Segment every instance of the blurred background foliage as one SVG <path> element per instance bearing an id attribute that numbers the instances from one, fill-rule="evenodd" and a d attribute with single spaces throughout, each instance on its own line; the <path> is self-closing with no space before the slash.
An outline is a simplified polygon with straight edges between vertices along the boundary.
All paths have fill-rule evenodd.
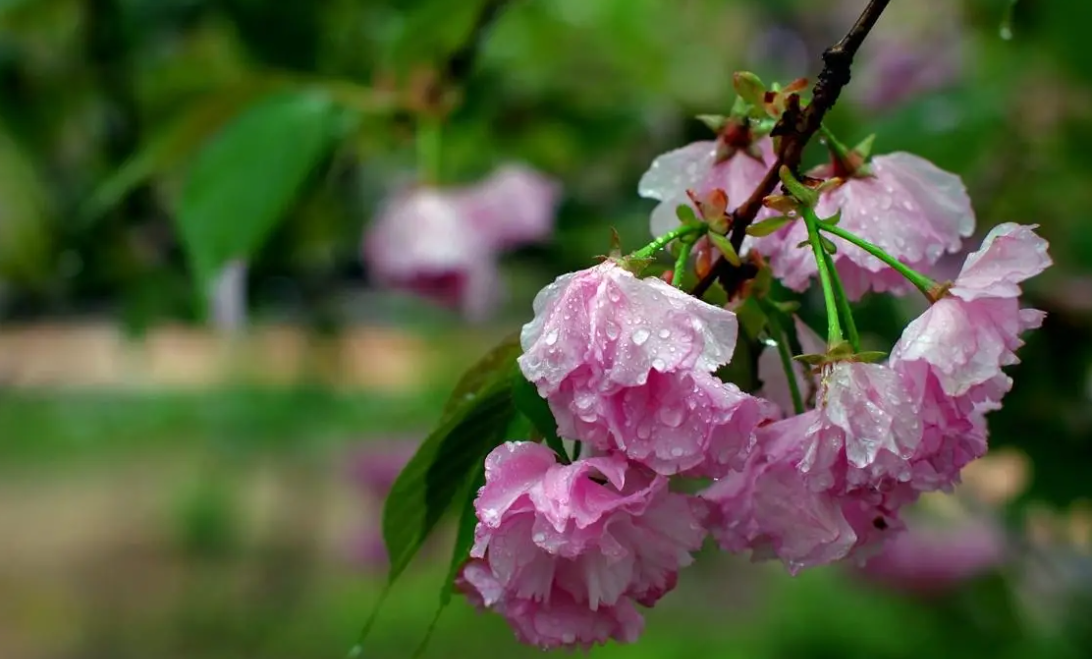
<path id="1" fill-rule="evenodd" d="M 374 438 L 427 432 L 460 368 L 527 317 L 532 293 L 563 271 L 583 267 L 608 249 L 611 226 L 632 249 L 647 241 L 650 203 L 636 197 L 636 181 L 655 155 L 708 135 L 693 115 L 727 111 L 732 100 L 731 71 L 745 68 L 781 81 L 817 74 L 820 52 L 846 30 L 864 1 L 520 0 L 508 3 L 482 40 L 443 126 L 440 184 L 474 182 L 503 161 L 522 160 L 561 180 L 565 190 L 554 241 L 504 257 L 507 303 L 493 323 L 473 328 L 424 302 L 372 288 L 360 254 L 361 234 L 382 197 L 416 178 L 414 94 L 467 41 L 484 0 L 265 0 L 0 0 L 0 317 L 8 328 L 107 322 L 137 335 L 168 325 L 204 322 L 212 280 L 233 258 L 246 260 L 251 323 L 301 326 L 317 338 L 300 383 L 272 385 L 258 377 L 196 390 L 137 387 L 6 387 L 0 397 L 0 520 L 19 541 L 0 540 L 9 568 L 0 572 L 0 657 L 300 657 L 343 652 L 376 595 L 381 576 L 342 557 L 346 537 L 376 522 L 376 504 L 359 501 L 342 473 L 348 452 Z M 1044 0 L 896 3 L 857 68 L 903 42 L 926 52 L 909 70 L 862 74 L 831 116 L 832 127 L 850 143 L 877 132 L 876 152 L 909 149 L 964 177 L 979 215 L 980 234 L 999 222 L 1037 223 L 1051 243 L 1056 267 L 1030 284 L 1027 302 L 1050 312 L 1043 329 L 1031 335 L 1005 408 L 991 416 L 992 446 L 1016 449 L 1031 459 L 1029 487 L 1004 513 L 1014 537 L 1025 538 L 1032 504 L 1068 513 L 1089 494 L 1092 441 L 1092 51 L 1086 44 L 1092 4 Z M 684 573 L 681 591 L 652 613 L 643 644 L 594 651 L 603 657 L 749 657 L 1089 656 L 1087 609 L 1042 604 L 1092 589 L 1088 555 L 1052 540 L 1040 561 L 1052 569 L 1022 609 L 1014 603 L 1027 561 L 936 599 L 876 588 L 833 568 L 790 580 L 775 566 L 752 567 L 719 557 Z M 412 386 L 336 386 L 324 374 L 343 358 L 327 338 L 361 325 L 413 336 L 427 358 Z M 400 586 L 374 638 L 374 657 L 407 657 L 429 621 L 445 561 L 441 553 Z M 538 651 L 517 647 L 500 619 L 476 616 L 459 601 L 438 630 L 428 656 L 530 656 Z M 860 324 L 880 350 L 889 346 L 918 303 L 877 298 L 866 301 Z M 925 60 L 942 71 L 938 81 L 870 102 L 867 87 L 906 86 Z M 1010 9 L 1012 39 L 1000 36 Z M 1026 610 L 1051 610 L 1046 623 Z"/>

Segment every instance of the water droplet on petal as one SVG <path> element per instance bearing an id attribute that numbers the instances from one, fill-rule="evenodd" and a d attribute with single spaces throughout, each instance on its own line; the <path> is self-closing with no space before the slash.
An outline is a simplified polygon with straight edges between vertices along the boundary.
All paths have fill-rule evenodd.
<path id="1" fill-rule="evenodd" d="M 680 408 L 673 406 L 662 407 L 659 413 L 659 417 L 662 423 L 669 427 L 677 427 L 682 423 L 683 417 L 683 412 Z"/>
<path id="2" fill-rule="evenodd" d="M 671 331 L 666 328 L 659 330 L 658 336 L 662 339 L 668 339 L 671 335 Z"/>
<path id="3" fill-rule="evenodd" d="M 647 329 L 641 328 L 634 332 L 631 338 L 633 343 L 639 346 L 644 344 L 650 337 L 650 333 Z"/>
<path id="4" fill-rule="evenodd" d="M 559 335 L 559 330 L 555 328 L 548 333 L 545 337 L 544 340 L 547 345 L 554 345 L 558 341 Z"/>
<path id="5" fill-rule="evenodd" d="M 665 362 L 659 358 L 654 358 L 651 364 L 652 368 L 656 370 L 661 372 L 665 370 L 666 366 Z"/>
<path id="6" fill-rule="evenodd" d="M 685 451 L 680 447 L 673 447 L 670 452 L 672 457 L 681 457 Z"/>
<path id="7" fill-rule="evenodd" d="M 620 333 L 620 329 L 618 325 L 613 321 L 608 320 L 605 325 L 605 332 L 608 338 L 612 340 L 617 339 Z"/>

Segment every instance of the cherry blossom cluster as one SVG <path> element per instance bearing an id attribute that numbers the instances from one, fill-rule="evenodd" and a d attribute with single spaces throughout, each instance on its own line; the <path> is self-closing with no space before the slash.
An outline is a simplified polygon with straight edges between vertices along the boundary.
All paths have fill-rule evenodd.
<path id="1" fill-rule="evenodd" d="M 506 617 L 522 641 L 547 648 L 634 641 L 644 624 L 636 606 L 651 607 L 668 592 L 708 535 L 724 550 L 782 562 L 790 572 L 843 560 L 866 561 L 903 529 L 899 510 L 925 493 L 952 490 L 963 468 L 987 451 L 986 414 L 998 408 L 1013 382 L 1002 368 L 1016 363 L 1022 332 L 1040 326 L 1044 313 L 1020 307 L 1021 283 L 1050 266 L 1046 243 L 1032 227 L 1008 223 L 992 228 L 952 282 L 934 283 L 926 274 L 944 254 L 959 252 L 976 226 L 971 204 L 961 179 L 910 153 L 871 156 L 870 143 L 849 150 L 826 134 L 832 161 L 799 179 L 787 172 L 783 194 L 771 195 L 737 254 L 729 239 L 735 206 L 747 199 L 775 163 L 775 144 L 752 116 L 734 115 L 720 122 L 716 139 L 692 144 L 658 157 L 638 185 L 640 195 L 661 202 L 652 213 L 653 244 L 626 257 L 616 253 L 592 268 L 560 276 L 535 297 L 532 320 L 522 329 L 519 368 L 550 406 L 560 437 L 582 447 L 574 458 L 532 441 L 513 441 L 497 448 L 487 458 L 485 484 L 478 494 L 476 540 L 458 584 L 471 600 Z M 750 295 L 776 306 L 765 289 L 742 287 L 721 307 L 681 290 L 680 272 L 693 267 L 702 277 L 719 258 L 752 264 L 792 290 L 803 291 L 816 279 L 822 286 L 829 324 L 825 341 L 794 318 L 796 343 L 809 353 L 792 360 L 770 347 L 758 362 L 763 389 L 751 394 L 717 376 L 737 350 L 738 312 Z M 924 292 L 931 305 L 908 325 L 888 354 L 862 351 L 847 304 L 867 293 L 914 294 Z M 642 276 L 650 256 L 663 248 L 675 254 L 676 268 L 665 277 Z M 787 342 L 783 326 L 766 343 Z"/>

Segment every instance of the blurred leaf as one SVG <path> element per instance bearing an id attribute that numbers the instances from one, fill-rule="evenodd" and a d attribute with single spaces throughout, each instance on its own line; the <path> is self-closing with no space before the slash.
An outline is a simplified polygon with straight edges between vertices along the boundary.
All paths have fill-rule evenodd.
<path id="1" fill-rule="evenodd" d="M 150 178 L 182 165 L 213 135 L 256 98 L 277 88 L 280 84 L 272 78 L 255 80 L 248 84 L 239 85 L 228 91 L 203 97 L 184 110 L 151 138 L 144 148 L 130 158 L 116 171 L 98 186 L 80 210 L 80 218 L 85 221 L 92 221 L 120 202 L 131 190 Z"/>
<path id="2" fill-rule="evenodd" d="M 23 153 L 0 124 L 0 278 L 24 284 L 40 284 L 51 271 L 49 224 L 51 212 L 47 190 L 40 179 L 32 163 Z"/>
<path id="3" fill-rule="evenodd" d="M 507 377 L 515 367 L 516 360 L 522 351 L 518 333 L 511 333 L 467 370 L 456 384 L 442 411 L 441 418 L 445 418 L 457 411 L 468 401 L 485 389 L 495 385 Z"/>
<path id="4" fill-rule="evenodd" d="M 731 242 L 723 235 L 711 231 L 706 234 L 708 238 L 718 249 L 726 260 L 734 266 L 739 267 L 741 263 L 740 258 Z"/>
<path id="5" fill-rule="evenodd" d="M 338 114 L 330 96 L 321 90 L 282 93 L 266 98 L 249 108 L 231 122 L 200 151 L 191 166 L 181 194 L 177 216 L 181 237 L 203 297 L 219 271 L 229 262 L 236 259 L 250 259 L 285 213 L 312 169 L 331 146 L 337 123 Z"/>
<path id="6" fill-rule="evenodd" d="M 782 215 L 757 222 L 752 224 L 747 227 L 746 234 L 757 237 L 767 236 L 772 234 L 795 219 L 791 217 Z"/>

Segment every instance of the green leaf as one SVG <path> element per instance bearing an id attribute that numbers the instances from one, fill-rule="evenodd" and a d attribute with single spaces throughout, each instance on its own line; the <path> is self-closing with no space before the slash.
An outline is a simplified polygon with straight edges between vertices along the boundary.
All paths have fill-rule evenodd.
<path id="1" fill-rule="evenodd" d="M 248 260 L 262 244 L 285 213 L 310 173 L 331 146 L 338 126 L 339 112 L 329 95 L 317 90 L 277 93 L 253 105 L 228 124 L 197 154 L 184 183 L 176 215 L 182 240 L 203 297 L 217 274 L 229 262 L 236 259 Z"/>
<path id="2" fill-rule="evenodd" d="M 709 239 L 718 249 L 729 263 L 737 267 L 741 265 L 740 258 L 731 242 L 724 236 L 710 231 L 707 235 Z"/>
<path id="3" fill-rule="evenodd" d="M 691 206 L 685 204 L 681 204 L 676 207 L 676 215 L 683 225 L 692 225 L 699 224 L 702 222 L 697 217 L 694 210 Z"/>
<path id="4" fill-rule="evenodd" d="M 825 236 L 819 235 L 820 241 L 823 248 L 827 254 L 833 255 L 837 253 L 837 247 L 835 243 Z"/>
<path id="5" fill-rule="evenodd" d="M 733 74 L 733 85 L 737 94 L 748 103 L 754 106 L 761 106 L 764 101 L 764 97 L 766 93 L 766 87 L 758 76 L 748 71 L 740 71 Z"/>
<path id="6" fill-rule="evenodd" d="M 393 583 L 411 561 L 424 541 L 489 452 L 507 438 L 509 426 L 517 415 L 513 399 L 511 374 L 520 351 L 518 338 L 513 335 L 501 342 L 463 376 L 446 405 L 439 425 L 419 448 L 393 484 L 384 506 L 383 531 L 390 562 L 388 581 Z"/>
<path id="7" fill-rule="evenodd" d="M 829 362 L 830 360 L 828 355 L 824 354 L 801 354 L 793 357 L 794 360 L 813 366 L 818 366 Z"/>
<path id="8" fill-rule="evenodd" d="M 516 360 L 522 352 L 517 331 L 509 334 L 467 370 L 456 384 L 442 411 L 442 420 L 457 411 L 465 404 L 473 400 L 475 396 L 487 388 L 494 387 L 508 377 L 516 366 Z"/>
<path id="9" fill-rule="evenodd" d="M 238 86 L 228 91 L 208 95 L 188 106 L 156 133 L 139 151 L 127 160 L 103 182 L 99 184 L 77 213 L 82 222 L 91 222 L 116 205 L 133 189 L 148 179 L 179 166 L 192 157 L 195 151 L 257 97 L 275 89 L 276 80 L 258 79 Z"/>
<path id="10" fill-rule="evenodd" d="M 782 215 L 757 222 L 748 226 L 746 230 L 746 234 L 756 237 L 769 236 L 797 218 Z"/>
<path id="11" fill-rule="evenodd" d="M 521 414 L 528 419 L 533 427 L 543 438 L 548 446 L 555 451 L 563 462 L 570 463 L 563 443 L 558 434 L 558 426 L 555 418 L 546 400 L 540 396 L 535 386 L 526 379 L 518 368 L 513 368 L 511 378 L 514 405 Z"/>

